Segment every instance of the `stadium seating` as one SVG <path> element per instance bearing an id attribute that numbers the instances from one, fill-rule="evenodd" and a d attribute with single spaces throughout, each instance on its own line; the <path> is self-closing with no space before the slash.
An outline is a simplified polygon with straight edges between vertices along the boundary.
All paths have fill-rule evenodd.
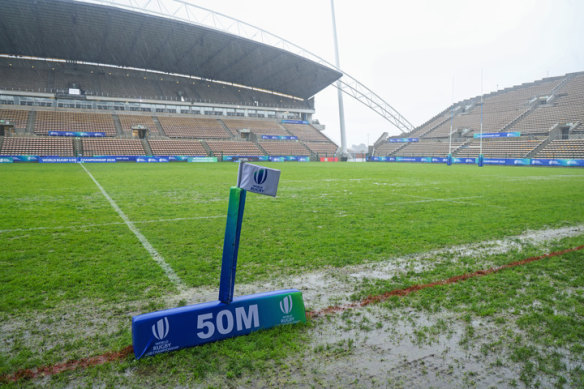
<path id="1" fill-rule="evenodd" d="M 390 143 L 388 142 L 383 144 L 375 150 L 374 155 L 377 156 L 387 156 L 391 155 L 401 148 L 406 146 L 405 145 L 404 143 Z"/>
<path id="2" fill-rule="evenodd" d="M 442 112 L 420 126 L 416 128 L 409 133 L 408 132 L 408 137 L 417 137 L 422 136 L 426 134 L 435 129 L 444 122 L 450 119 L 450 114 Z"/>
<path id="3" fill-rule="evenodd" d="M 45 137 L 5 137 L 0 151 L 0 155 L 24 155 L 47 156 L 75 156 L 74 152 L 73 139 L 71 138 Z"/>
<path id="4" fill-rule="evenodd" d="M 47 86 L 46 82 L 49 68 L 47 64 L 42 62 L 11 59 L 7 61 L 0 60 L 0 89 L 26 91 L 46 91 Z"/>
<path id="5" fill-rule="evenodd" d="M 338 146 L 333 143 L 329 142 L 304 142 L 305 145 L 314 153 L 321 156 L 334 156 L 338 150 Z"/>
<path id="6" fill-rule="evenodd" d="M 215 156 L 219 156 L 223 155 L 230 156 L 260 156 L 265 154 L 252 142 L 240 141 L 205 141 Z"/>
<path id="7" fill-rule="evenodd" d="M 224 119 L 223 121 L 228 128 L 235 134 L 238 134 L 241 129 L 248 129 L 252 132 L 258 135 L 276 135 L 287 136 L 289 135 L 276 121 L 272 120 L 234 119 Z"/>
<path id="8" fill-rule="evenodd" d="M 562 158 L 575 159 L 584 159 L 584 139 L 573 139 L 571 140 L 553 140 L 542 149 L 537 155 L 538 158 L 557 158 L 564 159 Z"/>
<path id="9" fill-rule="evenodd" d="M 150 115 L 122 115 L 118 115 L 122 129 L 123 133 L 131 134 L 132 127 L 141 126 L 148 128 L 150 134 L 158 134 L 159 132 L 157 127 Z"/>
<path id="10" fill-rule="evenodd" d="M 46 135 L 50 130 L 63 131 L 86 132 L 105 132 L 106 136 L 117 136 L 114 122 L 111 114 L 103 114 L 80 112 L 50 111 L 37 111 L 34 133 L 40 135 Z"/>
<path id="11" fill-rule="evenodd" d="M 451 125 L 453 130 L 453 155 L 460 157 L 476 157 L 479 153 L 479 140 L 471 138 L 481 129 L 481 109 L 483 132 L 520 132 L 523 137 L 483 139 L 483 156 L 496 158 L 539 157 L 545 154 L 547 157 L 565 155 L 570 158 L 574 155 L 579 155 L 576 147 L 569 143 L 564 144 L 553 141 L 536 155 L 534 155 L 549 136 L 558 134 L 549 131 L 561 127 L 563 137 L 576 137 L 584 127 L 584 73 L 575 73 L 564 76 L 549 78 L 512 87 L 483 96 L 479 96 L 456 103 L 404 136 L 420 138 L 420 142 L 407 144 L 384 144 L 375 150 L 375 155 L 380 156 L 392 155 L 399 156 L 443 156 L 447 154 Z M 454 110 L 454 120 L 452 120 L 452 110 Z M 566 129 L 570 129 L 571 133 L 566 133 Z"/>
<path id="12" fill-rule="evenodd" d="M 158 116 L 158 120 L 163 128 L 166 135 L 172 138 L 214 139 L 227 139 L 232 138 L 217 119 L 196 118 L 190 117 L 162 116 Z"/>
<path id="13" fill-rule="evenodd" d="M 483 139 L 483 155 L 488 158 L 520 158 L 525 157 L 540 145 L 544 141 L 540 140 L 536 140 L 517 138 L 495 138 L 493 139 Z M 467 145 L 464 145 L 458 149 L 454 155 L 458 157 L 478 157 L 480 152 L 480 140 L 476 139 Z"/>
<path id="14" fill-rule="evenodd" d="M 149 144 L 154 155 L 163 156 L 205 156 L 208 154 L 204 147 L 199 141 L 179 140 L 149 140 Z"/>
<path id="15" fill-rule="evenodd" d="M 550 105 L 540 106 L 516 124 L 513 129 L 526 133 L 535 132 L 533 133 L 549 131 L 557 124 L 575 123 L 577 122 L 584 123 L 584 75 L 580 75 L 575 77 L 558 90 L 557 98 L 552 100 Z"/>
<path id="16" fill-rule="evenodd" d="M 99 138 L 95 139 L 87 138 L 83 138 L 83 156 L 107 156 L 111 155 L 126 156 L 142 156 L 147 155 L 140 140 L 128 139 L 113 139 Z"/>
<path id="17" fill-rule="evenodd" d="M 24 130 L 27 126 L 29 111 L 27 110 L 18 110 L 0 109 L 0 120 L 9 120 L 13 124 L 15 129 Z"/>
<path id="18" fill-rule="evenodd" d="M 313 127 L 309 125 L 303 124 L 282 124 L 285 129 L 293 135 L 298 137 L 299 140 L 304 141 L 323 141 L 330 142 L 330 140 L 319 131 Z"/>
<path id="19" fill-rule="evenodd" d="M 55 93 L 66 90 L 73 84 L 78 85 L 86 96 L 119 97 L 137 99 L 166 100 L 193 102 L 206 102 L 263 107 L 303 108 L 310 106 L 308 102 L 226 84 L 218 83 L 191 78 L 135 70 L 66 63 L 26 60 L 12 58 L 8 59 L 0 59 L 0 89 Z"/>
<path id="20" fill-rule="evenodd" d="M 295 141 L 268 141 L 264 142 L 259 142 L 260 146 L 271 156 L 310 156 L 310 151 L 300 143 Z"/>
<path id="21" fill-rule="evenodd" d="M 403 148 L 394 153 L 395 156 L 405 156 L 412 157 L 410 156 L 440 157 L 444 157 L 448 155 L 449 151 L 449 143 L 448 139 L 441 141 L 422 141 L 414 143 L 409 143 Z M 452 142 L 452 153 L 465 142 Z"/>
<path id="22" fill-rule="evenodd" d="M 553 78 L 510 88 L 483 96 L 482 101 L 482 112 L 483 132 L 497 132 L 502 130 L 516 119 L 529 111 L 534 99 L 551 94 L 554 88 L 560 84 L 562 78 Z M 444 111 L 430 122 L 438 126 L 425 125 L 430 131 L 426 132 L 416 131 L 427 137 L 448 137 L 452 126 L 453 132 L 461 131 L 466 129 L 470 130 L 469 135 L 480 130 L 481 120 L 481 96 L 454 104 L 455 110 L 453 120 L 451 110 Z M 535 132 L 544 132 L 550 130 L 539 126 Z"/>
<path id="23" fill-rule="evenodd" d="M 15 126 L 17 138 L 32 131 L 38 140 L 49 143 L 45 149 L 32 141 L 14 143 L 7 135 L 1 149 L 37 154 L 72 156 L 78 148 L 85 155 L 110 155 L 117 154 L 144 155 L 152 152 L 158 155 L 272 155 L 333 156 L 339 148 L 326 136 L 310 124 L 283 123 L 275 118 L 263 118 L 262 107 L 308 107 L 313 100 L 302 101 L 230 84 L 154 72 L 71 63 L 0 57 L 0 89 L 54 93 L 59 103 L 36 102 L 38 93 L 22 101 L 3 98 L 0 102 L 0 119 L 10 120 Z M 447 156 L 451 123 L 453 123 L 452 152 L 457 157 L 477 157 L 479 152 L 479 141 L 472 136 L 482 127 L 483 132 L 520 132 L 522 137 L 483 139 L 483 154 L 487 157 L 502 158 L 506 157 L 581 158 L 580 148 L 584 135 L 584 71 L 527 83 L 455 103 L 403 137 L 419 138 L 419 143 L 384 143 L 373 151 L 376 156 Z M 132 143 L 108 142 L 91 139 L 74 140 L 45 137 L 49 130 L 91 132 L 102 132 L 118 141 L 131 137 L 131 128 L 140 125 L 149 129 L 147 145 L 136 140 Z M 89 110 L 92 96 L 120 97 L 129 98 L 125 103 L 101 103 L 104 99 L 96 97 L 92 107 L 100 111 Z M 262 139 L 261 135 L 296 136 L 299 141 L 274 141 Z M 66 92 L 68 87 L 78 87 L 88 98 L 71 99 Z M 240 129 L 248 129 L 257 136 L 247 141 L 241 141 Z M 245 112 L 237 107 L 247 105 L 249 117 L 240 117 Z M 167 100 L 180 102 L 159 106 L 158 100 Z M 210 104 L 189 104 L 198 102 L 226 104 L 218 108 Z M 139 104 L 144 101 L 151 105 L 143 107 Z"/>

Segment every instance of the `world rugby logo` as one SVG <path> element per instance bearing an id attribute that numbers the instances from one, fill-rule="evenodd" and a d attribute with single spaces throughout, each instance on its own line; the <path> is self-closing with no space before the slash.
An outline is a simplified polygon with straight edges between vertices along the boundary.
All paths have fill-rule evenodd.
<path id="1" fill-rule="evenodd" d="M 287 314 L 288 314 L 292 311 L 293 305 L 293 303 L 291 295 L 287 295 L 289 296 L 284 297 L 280 303 L 280 306 L 282 313 Z"/>
<path id="2" fill-rule="evenodd" d="M 152 332 L 154 336 L 157 340 L 162 340 L 168 335 L 169 331 L 169 323 L 167 317 L 163 317 L 165 318 L 159 320 L 153 325 L 152 326 Z"/>
<path id="3" fill-rule="evenodd" d="M 253 175 L 254 181 L 257 185 L 262 185 L 266 180 L 268 175 L 268 171 L 265 169 L 260 169 L 256 171 L 255 171 Z"/>

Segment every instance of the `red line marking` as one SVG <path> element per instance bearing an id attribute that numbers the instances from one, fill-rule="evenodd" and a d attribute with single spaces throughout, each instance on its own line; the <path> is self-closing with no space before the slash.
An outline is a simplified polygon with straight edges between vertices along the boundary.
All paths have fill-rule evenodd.
<path id="1" fill-rule="evenodd" d="M 373 303 L 383 302 L 393 296 L 405 296 L 411 293 L 435 286 L 455 283 L 472 278 L 479 277 L 498 272 L 502 270 L 524 265 L 532 262 L 577 251 L 584 249 L 584 245 L 577 247 L 528 258 L 497 267 L 456 276 L 443 280 L 427 284 L 415 285 L 402 289 L 393 290 L 380 295 L 370 296 L 361 301 L 335 306 L 330 306 L 321 310 L 315 311 L 307 311 L 305 315 L 309 318 L 317 318 L 329 314 L 337 313 L 345 311 L 349 309 L 367 306 Z M 49 376 L 72 370 L 79 368 L 85 368 L 123 359 L 127 357 L 133 353 L 133 346 L 131 345 L 115 352 L 110 352 L 97 356 L 84 358 L 77 360 L 72 360 L 62 363 L 30 369 L 22 369 L 12 374 L 7 374 L 0 376 L 0 382 L 17 382 L 23 379 L 32 379 L 44 376 Z"/>
<path id="2" fill-rule="evenodd" d="M 0 382 L 16 382 L 22 379 L 31 379 L 43 376 L 49 376 L 79 368 L 85 368 L 102 364 L 126 358 L 133 353 L 133 346 L 130 345 L 116 352 L 108 352 L 104 354 L 92 357 L 83 358 L 78 360 L 72 360 L 58 364 L 29 369 L 22 369 L 10 375 L 4 375 L 0 378 Z"/>
<path id="3" fill-rule="evenodd" d="M 527 264 L 536 261 L 565 254 L 571 252 L 578 251 L 584 249 L 584 245 L 538 256 L 531 257 L 497 267 L 465 274 L 438 281 L 431 283 L 414 285 L 407 288 L 394 290 L 378 295 L 368 297 L 361 301 L 338 306 L 330 306 L 321 310 L 315 311 L 306 311 L 307 316 L 311 318 L 316 318 L 324 315 L 341 312 L 354 308 L 363 307 L 373 303 L 383 302 L 393 296 L 405 296 L 411 293 L 419 291 L 428 288 L 460 282 L 471 278 L 480 277 L 507 269 Z"/>

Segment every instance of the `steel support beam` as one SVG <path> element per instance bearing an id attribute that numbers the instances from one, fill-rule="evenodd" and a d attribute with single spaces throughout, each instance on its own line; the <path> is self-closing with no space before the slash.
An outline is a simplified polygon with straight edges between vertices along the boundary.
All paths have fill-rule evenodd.
<path id="1" fill-rule="evenodd" d="M 75 0 L 82 2 L 105 5 L 167 18 L 202 26 L 209 27 L 244 38 L 282 49 L 341 72 L 342 76 L 334 85 L 343 92 L 354 98 L 378 114 L 402 133 L 411 131 L 415 128 L 409 121 L 381 97 L 356 79 L 319 56 L 289 41 L 267 31 L 226 15 L 196 5 L 184 0 L 171 0 L 167 1 L 155 0 Z"/>

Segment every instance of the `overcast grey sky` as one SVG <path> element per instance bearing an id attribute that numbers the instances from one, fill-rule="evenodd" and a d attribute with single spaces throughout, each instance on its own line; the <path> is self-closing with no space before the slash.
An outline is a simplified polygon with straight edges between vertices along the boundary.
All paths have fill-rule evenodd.
<path id="1" fill-rule="evenodd" d="M 491 0 L 487 1 L 445 0 L 370 1 L 335 0 L 341 68 L 377 93 L 417 127 L 456 101 L 481 94 L 481 71 L 484 93 L 539 79 L 584 70 L 584 0 Z M 190 0 L 190 2 L 236 18 L 276 34 L 334 63 L 334 52 L 330 0 L 303 0 L 285 1 L 263 0 Z M 400 132 L 379 116 L 349 96 L 344 96 L 348 145 L 374 142 L 385 130 L 395 136 Z M 326 134 L 340 145 L 339 121 L 336 88 L 330 87 L 316 95 L 316 118 L 326 125 Z"/>

